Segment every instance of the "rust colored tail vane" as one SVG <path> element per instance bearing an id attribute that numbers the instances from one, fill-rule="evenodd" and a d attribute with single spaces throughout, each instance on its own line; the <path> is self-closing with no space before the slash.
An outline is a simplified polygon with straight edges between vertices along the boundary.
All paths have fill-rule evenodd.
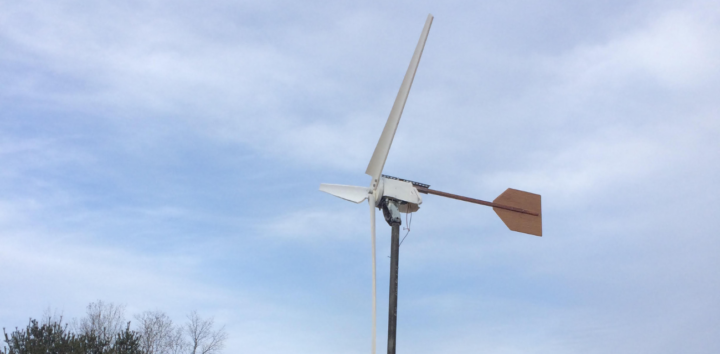
<path id="1" fill-rule="evenodd" d="M 525 213 L 521 213 L 495 207 L 492 208 L 510 230 L 514 231 L 538 236 L 542 236 L 541 196 L 536 194 L 509 188 L 492 202 L 494 203 L 527 210 L 538 215 L 536 216 Z"/>

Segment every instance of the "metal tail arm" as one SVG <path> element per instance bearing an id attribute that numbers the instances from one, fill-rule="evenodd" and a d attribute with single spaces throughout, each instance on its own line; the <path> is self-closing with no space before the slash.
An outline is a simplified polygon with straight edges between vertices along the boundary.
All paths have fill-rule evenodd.
<path id="1" fill-rule="evenodd" d="M 539 216 L 539 213 L 534 212 L 520 208 L 504 205 L 486 201 L 481 200 L 457 195 L 435 190 L 415 185 L 415 188 L 421 193 L 428 194 L 432 194 L 445 197 L 478 204 L 511 211 L 517 212 L 534 216 Z"/>

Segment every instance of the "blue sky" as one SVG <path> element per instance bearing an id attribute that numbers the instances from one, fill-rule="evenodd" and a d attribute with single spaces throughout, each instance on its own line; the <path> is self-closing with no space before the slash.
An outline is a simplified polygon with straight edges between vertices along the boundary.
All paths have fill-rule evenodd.
<path id="1" fill-rule="evenodd" d="M 384 172 L 426 183 L 439 190 L 490 200 L 509 187 L 543 195 L 543 238 L 510 232 L 489 208 L 427 195 L 400 252 L 398 353 L 579 353 L 715 353 L 719 352 L 720 228 L 720 102 L 720 7 L 713 1 L 596 1 L 415 2 L 163 1 L 0 1 L 0 242 L 0 326 L 21 326 L 50 306 L 70 318 L 81 316 L 87 303 L 98 299 L 126 305 L 129 314 L 159 308 L 180 322 L 192 309 L 227 326 L 227 353 L 368 353 L 370 345 L 370 249 L 366 206 L 351 204 L 318 191 L 319 183 L 367 185 L 370 178 L 363 174 L 388 114 L 428 13 L 436 17 Z M 379 351 L 385 347 L 390 228 L 378 224 Z"/>

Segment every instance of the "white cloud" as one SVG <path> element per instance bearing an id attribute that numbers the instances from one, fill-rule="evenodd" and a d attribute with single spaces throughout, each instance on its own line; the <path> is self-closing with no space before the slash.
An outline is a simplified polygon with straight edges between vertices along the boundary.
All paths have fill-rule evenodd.
<path id="1" fill-rule="evenodd" d="M 1 318 L 11 326 L 46 307 L 53 290 L 69 315 L 94 299 L 129 303 L 137 311 L 155 307 L 181 314 L 195 307 L 212 311 L 233 329 L 231 351 L 334 352 L 367 348 L 366 280 L 369 243 L 367 204 L 354 205 L 316 191 L 317 183 L 354 183 L 342 180 L 317 180 L 307 190 L 288 187 L 321 176 L 367 179 L 362 173 L 393 100 L 425 15 L 364 4 L 205 3 L 201 4 L 30 2 L 0 4 L 0 36 L 7 51 L 0 52 L 1 100 L 13 109 L 0 144 L 3 184 L 0 207 L 2 282 L 18 290 L 8 295 L 14 312 Z M 444 323 L 446 330 L 416 352 L 486 350 L 501 352 L 668 351 L 684 339 L 667 333 L 695 334 L 706 348 L 717 349 L 717 339 L 702 337 L 700 328 L 713 328 L 710 298 L 692 293 L 714 293 L 713 220 L 718 142 L 717 103 L 710 88 L 717 87 L 718 38 L 717 11 L 710 1 L 628 16 L 629 28 L 604 33 L 621 10 L 599 11 L 593 28 L 557 42 L 528 43 L 557 34 L 536 10 L 567 12 L 568 29 L 585 24 L 576 19 L 575 4 L 506 4 L 500 13 L 483 5 L 439 4 L 436 21 L 386 172 L 434 184 L 440 189 L 490 199 L 509 186 L 544 195 L 546 238 L 510 234 L 490 210 L 428 197 L 403 248 L 401 286 L 415 312 L 403 312 L 407 317 L 429 310 L 435 318 L 403 319 L 403 340 L 419 342 L 419 331 Z M 385 223 L 377 212 L 379 240 L 386 240 Z M 236 156 L 247 149 L 258 159 L 249 162 Z M 668 345 L 657 344 L 649 333 L 662 333 Z M 251 185 L 239 181 L 251 175 L 263 182 Z M 345 247 L 341 253 L 323 254 L 327 247 Z M 639 10 L 657 10 L 654 4 L 638 3 Z M 688 304 L 708 304 L 705 313 Z M 388 242 L 378 244 L 381 259 Z"/>
<path id="2" fill-rule="evenodd" d="M 341 200 L 337 200 L 337 208 L 330 210 L 319 209 L 315 210 L 304 209 L 269 218 L 258 225 L 258 230 L 263 237 L 286 239 L 301 243 L 317 244 L 321 242 L 350 242 L 355 243 L 369 240 L 370 229 L 369 222 L 369 209 L 366 202 L 358 205 L 351 204 L 343 206 Z M 382 221 L 382 215 L 376 215 L 377 221 Z M 358 232 L 367 229 L 366 233 Z"/>
<path id="3" fill-rule="evenodd" d="M 510 186 L 552 196 L 551 204 L 567 206 L 586 203 L 591 200 L 600 197 L 599 193 L 619 183 L 624 183 L 651 178 L 653 173 L 673 162 L 676 153 L 667 141 L 658 136 L 650 137 L 636 134 L 631 132 L 607 131 L 586 138 L 559 151 L 554 151 L 551 156 L 534 155 L 528 159 L 531 163 L 518 171 L 501 171 L 484 174 L 479 178 L 490 188 L 499 189 Z"/>
<path id="4" fill-rule="evenodd" d="M 622 86 L 637 80 L 649 80 L 662 86 L 673 89 L 697 86 L 717 78 L 720 71 L 715 64 L 720 60 L 720 46 L 716 39 L 720 34 L 717 12 L 691 9 L 686 9 L 669 11 L 656 18 L 652 18 L 630 33 L 622 33 L 604 43 L 583 44 L 563 57 L 549 61 L 547 65 L 562 73 L 566 81 L 590 89 L 596 85 Z"/>

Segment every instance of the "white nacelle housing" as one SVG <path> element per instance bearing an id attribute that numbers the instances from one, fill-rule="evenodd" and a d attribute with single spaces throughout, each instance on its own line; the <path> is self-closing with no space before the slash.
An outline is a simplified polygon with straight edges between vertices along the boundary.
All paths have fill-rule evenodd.
<path id="1" fill-rule="evenodd" d="M 382 197 L 388 197 L 409 203 L 407 204 L 401 204 L 399 207 L 400 212 L 406 213 L 410 212 L 414 212 L 418 210 L 422 200 L 416 188 L 411 183 L 387 178 L 381 177 L 378 187 L 375 191 L 375 195 L 376 205 L 379 206 Z"/>

